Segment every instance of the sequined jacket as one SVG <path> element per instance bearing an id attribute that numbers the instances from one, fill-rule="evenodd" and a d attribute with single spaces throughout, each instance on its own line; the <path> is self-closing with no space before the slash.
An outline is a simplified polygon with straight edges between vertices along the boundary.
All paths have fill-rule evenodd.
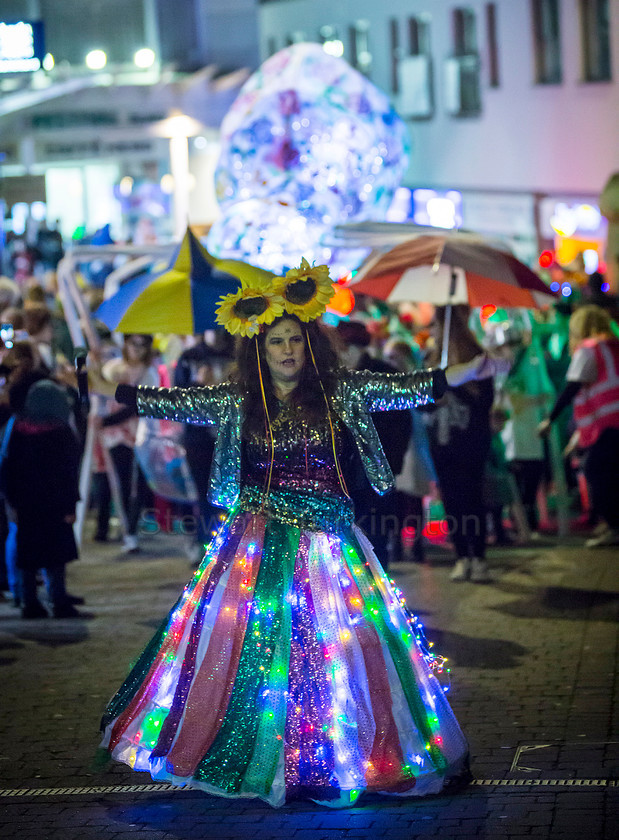
<path id="1" fill-rule="evenodd" d="M 218 385 L 192 388 L 159 388 L 138 386 L 136 400 L 139 415 L 218 427 L 211 472 L 209 498 L 215 504 L 225 508 L 231 507 L 238 497 L 241 486 L 241 434 L 243 419 L 243 396 L 232 383 L 227 382 Z M 352 433 L 367 476 L 373 488 L 382 495 L 394 486 L 394 479 L 369 412 L 409 408 L 434 402 L 436 374 L 443 371 L 416 371 L 408 373 L 379 373 L 363 370 L 342 372 L 331 401 L 333 410 Z"/>

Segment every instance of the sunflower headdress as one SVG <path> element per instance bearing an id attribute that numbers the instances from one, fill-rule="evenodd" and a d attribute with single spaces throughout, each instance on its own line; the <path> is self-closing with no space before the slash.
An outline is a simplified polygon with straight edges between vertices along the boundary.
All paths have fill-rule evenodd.
<path id="1" fill-rule="evenodd" d="M 254 278 L 249 281 L 242 281 L 240 290 L 236 293 L 231 293 L 220 299 L 219 305 L 216 309 L 216 322 L 222 325 L 231 334 L 239 334 L 243 337 L 252 337 L 260 331 L 261 326 L 270 324 L 284 312 L 284 299 L 273 291 L 266 280 Z"/>
<path id="2" fill-rule="evenodd" d="M 327 265 L 311 266 L 303 257 L 300 267 L 289 270 L 284 277 L 276 281 L 274 287 L 275 293 L 283 297 L 286 312 L 295 315 L 303 322 L 308 322 L 320 316 L 326 309 L 327 305 L 334 293 L 332 282 L 329 276 L 329 270 Z"/>
<path id="3" fill-rule="evenodd" d="M 239 291 L 221 298 L 216 311 L 216 321 L 232 334 L 239 334 L 244 337 L 251 337 L 257 334 L 263 325 L 268 325 L 285 312 L 295 315 L 302 321 L 306 323 L 322 315 L 334 292 L 327 265 L 311 266 L 303 257 L 300 267 L 288 271 L 284 277 L 254 275 L 241 278 L 241 287 Z"/>

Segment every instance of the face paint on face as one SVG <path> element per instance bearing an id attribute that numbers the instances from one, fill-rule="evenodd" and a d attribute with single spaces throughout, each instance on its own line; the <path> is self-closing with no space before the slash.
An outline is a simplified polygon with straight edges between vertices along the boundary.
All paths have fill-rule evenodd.
<path id="1" fill-rule="evenodd" d="M 275 388 L 279 384 L 288 385 L 298 383 L 305 360 L 305 339 L 301 328 L 295 320 L 285 319 L 267 331 L 264 344 L 265 352 L 265 359 Z"/>

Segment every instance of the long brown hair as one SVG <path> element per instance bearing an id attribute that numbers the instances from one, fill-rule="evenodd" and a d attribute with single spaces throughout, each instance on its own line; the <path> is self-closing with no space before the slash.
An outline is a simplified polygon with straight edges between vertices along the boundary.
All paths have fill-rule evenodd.
<path id="1" fill-rule="evenodd" d="M 265 416 L 260 384 L 261 371 L 268 408 L 271 415 L 275 413 L 277 403 L 265 352 L 265 340 L 270 329 L 287 319 L 299 325 L 305 340 L 305 362 L 301 371 L 299 383 L 289 398 L 300 406 L 306 418 L 314 422 L 325 416 L 326 410 L 322 387 L 328 398 L 334 393 L 339 365 L 337 355 L 326 332 L 314 321 L 303 323 L 294 315 L 284 314 L 256 336 L 238 339 L 236 350 L 236 368 L 232 375 L 244 397 L 244 434 L 262 432 L 265 427 Z M 320 379 L 312 360 L 312 351 L 319 372 Z M 260 355 L 260 371 L 258 365 L 256 346 Z"/>

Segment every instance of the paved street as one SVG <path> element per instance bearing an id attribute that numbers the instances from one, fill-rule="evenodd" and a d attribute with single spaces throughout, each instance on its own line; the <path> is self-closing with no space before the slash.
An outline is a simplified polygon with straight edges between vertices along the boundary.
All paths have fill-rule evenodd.
<path id="1" fill-rule="evenodd" d="M 451 584 L 447 556 L 434 548 L 424 566 L 403 563 L 390 571 L 412 607 L 423 619 L 428 636 L 452 664 L 451 703 L 470 741 L 475 782 L 461 794 L 417 800 L 369 797 L 351 811 L 329 811 L 307 802 L 275 810 L 261 803 L 213 798 L 197 792 L 171 790 L 118 764 L 95 768 L 99 717 L 105 704 L 191 574 L 177 535 L 157 535 L 144 540 L 145 553 L 124 560 L 116 545 L 85 544 L 81 561 L 69 569 L 70 590 L 86 597 L 91 619 L 22 621 L 10 603 L 0 603 L 1 728 L 0 735 L 0 834 L 4 838 L 60 840 L 138 837 L 142 840 L 182 840 L 186 838 L 286 838 L 314 840 L 388 837 L 392 840 L 419 838 L 534 838 L 612 840 L 618 835 L 619 735 L 617 725 L 617 658 L 619 586 L 619 549 L 584 550 L 582 538 L 572 537 L 560 548 L 550 538 L 528 548 L 491 550 L 490 560 L 495 579 L 491 585 Z"/>

